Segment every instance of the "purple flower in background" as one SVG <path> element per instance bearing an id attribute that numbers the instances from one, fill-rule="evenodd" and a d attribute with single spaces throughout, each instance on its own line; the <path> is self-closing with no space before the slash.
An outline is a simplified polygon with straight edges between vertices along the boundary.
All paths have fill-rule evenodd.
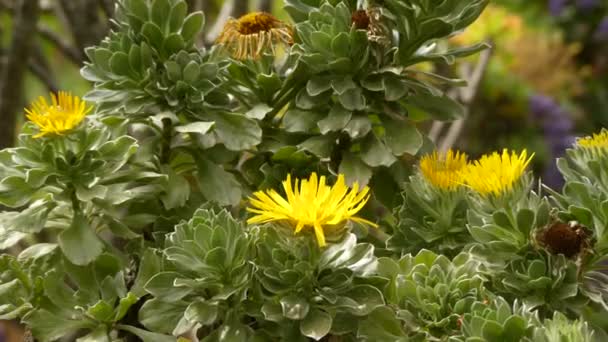
<path id="1" fill-rule="evenodd" d="M 568 0 L 548 0 L 548 5 L 550 14 L 553 16 L 560 16 L 564 9 L 566 5 Z"/>
<path id="2" fill-rule="evenodd" d="M 533 95 L 530 99 L 529 104 L 533 119 L 539 122 L 541 128 L 546 142 L 549 147 L 550 157 L 552 161 L 545 170 L 543 176 L 543 182 L 552 188 L 557 189 L 563 185 L 564 181 L 555 164 L 554 160 L 564 154 L 565 150 L 573 144 L 576 138 L 572 135 L 573 123 L 569 114 L 551 97 L 540 95 Z"/>
<path id="3" fill-rule="evenodd" d="M 584 11 L 588 11 L 592 10 L 598 6 L 599 4 L 599 0 L 576 0 L 576 5 L 579 10 Z"/>
<path id="4" fill-rule="evenodd" d="M 600 22 L 596 31 L 594 35 L 594 38 L 599 41 L 608 41 L 608 16 L 605 16 Z"/>

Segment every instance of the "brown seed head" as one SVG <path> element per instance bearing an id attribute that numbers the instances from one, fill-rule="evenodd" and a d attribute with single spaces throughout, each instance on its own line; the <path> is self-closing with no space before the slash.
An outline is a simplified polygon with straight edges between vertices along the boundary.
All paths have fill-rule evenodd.
<path id="1" fill-rule="evenodd" d="M 353 24 L 354 24 L 356 29 L 362 29 L 367 30 L 370 24 L 370 19 L 366 11 L 364 10 L 356 10 L 356 11 L 352 13 L 351 20 Z"/>
<path id="2" fill-rule="evenodd" d="M 570 224 L 562 222 L 555 222 L 539 234 L 539 242 L 553 254 L 562 254 L 569 258 L 573 257 L 582 252 L 589 243 L 589 233 L 585 227 L 576 223 Z"/>

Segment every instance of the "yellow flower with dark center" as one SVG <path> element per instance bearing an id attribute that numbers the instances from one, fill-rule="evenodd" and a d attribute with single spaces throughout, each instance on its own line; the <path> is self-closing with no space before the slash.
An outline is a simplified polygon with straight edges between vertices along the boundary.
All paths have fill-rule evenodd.
<path id="1" fill-rule="evenodd" d="M 265 50 L 270 49 L 274 55 L 275 45 L 282 44 L 289 45 L 293 44 L 293 33 L 292 28 L 269 13 L 261 12 L 255 12 L 244 15 L 237 20 L 233 19 L 228 20 L 216 42 L 222 44 L 232 55 L 235 59 L 257 59 Z"/>
<path id="2" fill-rule="evenodd" d="M 91 111 L 92 106 L 86 108 L 86 102 L 77 97 L 67 92 L 61 91 L 56 94 L 51 93 L 51 104 L 49 105 L 44 97 L 40 96 L 37 101 L 32 102 L 29 109 L 25 108 L 26 117 L 38 127 L 40 132 L 34 136 L 35 139 L 46 135 L 62 135 L 78 126 L 87 114 Z"/>
<path id="3" fill-rule="evenodd" d="M 296 180 L 293 188 L 290 174 L 283 183 L 286 199 L 273 190 L 255 192 L 250 200 L 251 206 L 247 210 L 257 215 L 248 219 L 248 223 L 284 222 L 289 223 L 294 227 L 294 233 L 298 233 L 305 228 L 310 228 L 314 230 L 319 246 L 326 246 L 325 234 L 349 220 L 366 224 L 377 228 L 377 225 L 367 220 L 353 216 L 363 208 L 369 198 L 369 187 L 363 187 L 359 192 L 359 185 L 355 182 L 350 190 L 345 183 L 344 175 L 339 175 L 336 183 L 332 186 L 327 185 L 325 175 L 318 178 L 316 173 L 312 173 L 309 179 Z"/>
<path id="4" fill-rule="evenodd" d="M 608 130 L 604 129 L 600 133 L 596 133 L 591 136 L 589 136 L 577 139 L 576 143 L 579 147 L 588 148 L 608 148 Z"/>
<path id="5" fill-rule="evenodd" d="M 462 178 L 466 185 L 482 195 L 499 195 L 506 191 L 511 190 L 516 182 L 520 179 L 533 156 L 528 157 L 525 149 L 519 155 L 514 151 L 510 153 L 507 149 L 503 149 L 502 153 L 496 152 L 481 157 L 462 170 Z"/>
<path id="6" fill-rule="evenodd" d="M 450 149 L 445 153 L 439 153 L 436 151 L 423 157 L 420 162 L 420 170 L 425 179 L 437 188 L 448 190 L 453 190 L 463 184 L 462 177 L 462 170 L 467 167 L 468 163 L 466 154 L 458 151 L 454 151 Z"/>

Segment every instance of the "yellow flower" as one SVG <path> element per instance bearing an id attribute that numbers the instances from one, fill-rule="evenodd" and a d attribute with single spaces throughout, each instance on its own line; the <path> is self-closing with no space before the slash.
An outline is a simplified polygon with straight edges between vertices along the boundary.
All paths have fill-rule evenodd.
<path id="1" fill-rule="evenodd" d="M 339 175 L 336 183 L 332 186 L 327 185 L 325 176 L 318 178 L 316 173 L 312 173 L 309 179 L 297 180 L 293 189 L 290 174 L 282 184 L 286 195 L 285 199 L 274 190 L 256 191 L 250 199 L 251 205 L 247 210 L 257 215 L 250 218 L 247 223 L 263 223 L 276 221 L 287 222 L 293 225 L 295 234 L 307 227 L 313 229 L 320 246 L 326 246 L 325 233 L 335 226 L 350 220 L 367 224 L 376 227 L 377 225 L 367 220 L 353 216 L 365 206 L 369 198 L 369 188 L 365 187 L 359 191 L 359 185 L 355 182 L 351 190 L 346 186 L 344 175 Z"/>
<path id="2" fill-rule="evenodd" d="M 222 44 L 226 49 L 230 51 L 233 57 L 237 59 L 255 59 L 259 58 L 262 52 L 269 48 L 274 53 L 275 44 L 284 44 L 289 45 L 293 44 L 293 33 L 290 26 L 268 13 L 262 12 L 255 12 L 244 15 L 237 20 L 233 19 L 228 20 L 216 42 Z"/>
<path id="3" fill-rule="evenodd" d="M 462 178 L 469 187 L 483 195 L 501 195 L 504 191 L 512 189 L 514 183 L 520 179 L 533 156 L 533 154 L 528 158 L 526 150 L 523 150 L 519 155 L 514 151 L 510 153 L 505 148 L 500 155 L 498 152 L 483 156 L 478 160 L 472 163 L 462 171 Z"/>
<path id="4" fill-rule="evenodd" d="M 591 136 L 589 136 L 577 139 L 576 143 L 579 147 L 588 148 L 604 148 L 608 147 L 608 130 L 602 129 L 601 133 L 596 133 Z"/>
<path id="5" fill-rule="evenodd" d="M 423 157 L 420 162 L 420 170 L 425 179 L 437 188 L 448 190 L 453 190 L 463 184 L 461 176 L 462 176 L 462 170 L 468 165 L 466 153 L 456 152 L 450 149 L 445 153 L 439 153 L 436 151 Z"/>
<path id="6" fill-rule="evenodd" d="M 44 97 L 40 96 L 37 101 L 32 102 L 29 109 L 25 108 L 26 117 L 38 127 L 40 132 L 33 137 L 36 138 L 46 135 L 62 135 L 79 125 L 89 111 L 91 111 L 92 107 L 86 107 L 86 102 L 81 100 L 78 96 L 73 96 L 67 92 L 60 91 L 57 95 L 50 93 L 52 101 L 50 106 Z"/>

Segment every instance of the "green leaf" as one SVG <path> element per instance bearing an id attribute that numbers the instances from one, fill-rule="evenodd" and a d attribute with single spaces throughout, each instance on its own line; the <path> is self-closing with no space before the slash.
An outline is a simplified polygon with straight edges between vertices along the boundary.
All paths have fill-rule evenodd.
<path id="1" fill-rule="evenodd" d="M 360 323 L 358 328 L 357 337 L 369 341 L 375 341 L 384 342 L 393 341 L 404 342 L 408 340 L 400 322 L 396 317 L 395 312 L 386 306 L 380 306 L 367 317 L 367 319 Z"/>
<path id="2" fill-rule="evenodd" d="M 183 176 L 178 174 L 171 168 L 167 166 L 166 170 L 168 178 L 167 179 L 166 189 L 160 198 L 163 203 L 164 207 L 168 210 L 181 207 L 185 205 L 187 200 L 190 196 L 190 183 Z"/>
<path id="3" fill-rule="evenodd" d="M 196 35 L 202 28 L 204 24 L 204 16 L 202 12 L 194 12 L 187 16 L 183 24 L 182 29 L 180 33 L 186 42 L 193 40 Z"/>
<path id="4" fill-rule="evenodd" d="M 391 152 L 387 146 L 383 143 L 373 134 L 369 135 L 365 141 L 362 145 L 361 154 L 361 160 L 371 167 L 384 166 L 389 166 L 393 164 L 396 160 L 396 159 Z"/>
<path id="5" fill-rule="evenodd" d="M 200 191 L 208 200 L 217 202 L 222 205 L 237 205 L 241 199 L 242 194 L 240 184 L 237 180 L 234 175 L 226 171 L 221 167 L 214 163 L 202 157 L 196 159 L 196 161 L 198 168 L 198 179 Z"/>
<path id="6" fill-rule="evenodd" d="M 271 112 L 273 108 L 264 103 L 258 103 L 247 112 L 245 114 L 246 117 L 259 120 L 264 119 L 267 114 Z"/>
<path id="7" fill-rule="evenodd" d="M 183 125 L 177 126 L 174 128 L 176 132 L 183 133 L 194 133 L 201 134 L 201 135 L 205 134 L 214 126 L 214 122 L 204 122 L 201 121 L 197 122 L 193 122 Z"/>
<path id="8" fill-rule="evenodd" d="M 332 148 L 335 143 L 335 137 L 327 135 L 322 135 L 320 136 L 314 136 L 304 141 L 298 145 L 298 147 L 315 155 L 321 158 L 329 158 L 331 153 Z"/>
<path id="9" fill-rule="evenodd" d="M 176 342 L 176 338 L 172 336 L 151 332 L 141 329 L 128 325 L 117 325 L 117 328 L 121 330 L 127 331 L 135 335 L 140 338 L 141 338 L 142 342 Z"/>
<path id="10" fill-rule="evenodd" d="M 331 45 L 332 50 L 335 55 L 342 57 L 348 57 L 350 52 L 350 43 L 349 34 L 345 32 L 341 32 L 333 38 Z"/>
<path id="11" fill-rule="evenodd" d="M 104 245 L 86 219 L 81 213 L 75 213 L 70 227 L 61 232 L 58 237 L 59 246 L 66 257 L 75 265 L 85 265 L 91 262 L 100 255 L 103 250 Z"/>
<path id="12" fill-rule="evenodd" d="M 363 137 L 369 133 L 372 129 L 372 125 L 370 119 L 366 116 L 354 116 L 348 123 L 344 129 L 344 130 L 351 138 L 355 139 Z"/>
<path id="13" fill-rule="evenodd" d="M 376 288 L 370 285 L 357 285 L 343 295 L 350 300 L 338 301 L 337 305 L 344 306 L 351 314 L 359 316 L 367 315 L 377 308 L 385 304 L 382 293 Z"/>
<path id="14" fill-rule="evenodd" d="M 175 82 L 181 80 L 182 78 L 182 71 L 180 66 L 174 61 L 168 61 L 164 63 L 165 67 L 165 69 L 167 72 L 168 79 Z"/>
<path id="15" fill-rule="evenodd" d="M 185 312 L 185 318 L 189 321 L 194 322 L 198 322 L 204 326 L 212 325 L 216 322 L 218 314 L 218 305 L 199 300 L 190 304 L 187 308 Z"/>
<path id="16" fill-rule="evenodd" d="M 353 89 L 357 89 L 357 86 L 350 75 L 346 75 L 348 76 L 337 77 L 333 79 L 332 78 L 331 85 L 337 94 L 340 95 L 344 94 L 347 91 Z"/>
<path id="17" fill-rule="evenodd" d="M 355 181 L 361 186 L 367 185 L 372 175 L 372 170 L 369 166 L 362 162 L 359 156 L 348 152 L 343 155 L 343 157 L 339 167 L 339 173 L 344 174 L 346 183 L 352 185 Z"/>
<path id="18" fill-rule="evenodd" d="M 183 23 L 188 11 L 187 4 L 185 1 L 179 1 L 172 6 L 169 23 L 169 28 L 170 32 L 176 32 L 182 27 Z"/>
<path id="19" fill-rule="evenodd" d="M 198 79 L 201 73 L 200 67 L 199 64 L 195 61 L 190 61 L 185 67 L 183 71 L 183 80 L 188 83 L 190 84 L 194 84 Z"/>
<path id="20" fill-rule="evenodd" d="M 314 76 L 307 82 L 306 89 L 310 96 L 316 96 L 330 89 L 331 87 L 331 78 L 326 76 L 325 77 L 321 76 Z"/>
<path id="21" fill-rule="evenodd" d="M 39 243 L 28 247 L 19 254 L 18 259 L 20 261 L 25 261 L 29 259 L 36 259 L 43 256 L 47 255 L 52 252 L 57 248 L 57 244 L 53 243 Z"/>
<path id="22" fill-rule="evenodd" d="M 160 28 L 155 24 L 151 22 L 146 22 L 142 27 L 141 33 L 146 39 L 149 44 L 157 50 L 159 50 L 162 48 L 164 40 L 163 34 Z"/>
<path id="23" fill-rule="evenodd" d="M 23 178 L 15 176 L 11 176 L 3 179 L 0 183 L 0 204 L 14 208 L 23 206 L 30 202 L 32 196 L 36 193 L 37 189 L 32 188 L 27 184 Z"/>
<path id="24" fill-rule="evenodd" d="M 351 111 L 360 110 L 364 110 L 366 103 L 365 98 L 362 93 L 361 89 L 357 87 L 358 88 L 351 88 L 343 92 L 345 93 L 340 94 L 338 99 L 344 108 Z"/>
<path id="25" fill-rule="evenodd" d="M 406 95 L 408 90 L 407 84 L 403 81 L 396 77 L 386 76 L 383 78 L 383 82 L 385 94 L 385 101 L 396 101 L 400 99 Z"/>
<path id="26" fill-rule="evenodd" d="M 441 120 L 451 120 L 463 117 L 464 113 L 464 108 L 461 104 L 446 96 L 435 96 L 425 93 L 421 93 L 407 98 L 407 103 L 422 110 L 432 117 Z"/>
<path id="27" fill-rule="evenodd" d="M 164 333 L 172 333 L 172 332 L 182 317 L 187 307 L 187 303 L 183 302 L 175 302 L 167 303 L 155 298 L 151 300 L 146 301 L 139 311 L 139 322 L 145 327 L 153 331 Z"/>
<path id="28" fill-rule="evenodd" d="M 105 143 L 98 148 L 100 154 L 104 160 L 115 161 L 125 161 L 132 155 L 136 152 L 138 146 L 136 139 L 128 136 L 123 136 L 119 138 Z"/>
<path id="29" fill-rule="evenodd" d="M 307 301 L 303 298 L 299 297 L 295 295 L 290 295 L 285 297 L 281 298 L 280 302 L 283 316 L 289 319 L 294 320 L 302 320 L 308 315 L 310 307 Z"/>
<path id="30" fill-rule="evenodd" d="M 48 215 L 57 205 L 50 195 L 44 199 L 35 201 L 26 209 L 19 213 L 7 212 L 0 214 L 0 227 L 8 232 L 18 231 L 24 233 L 38 233 L 44 229 Z"/>
<path id="31" fill-rule="evenodd" d="M 326 134 L 331 131 L 338 131 L 346 127 L 350 120 L 352 116 L 352 112 L 345 109 L 339 104 L 335 104 L 330 111 L 327 117 L 317 122 L 321 134 Z"/>
<path id="32" fill-rule="evenodd" d="M 178 301 L 193 291 L 193 288 L 183 287 L 178 287 L 174 285 L 174 281 L 178 278 L 183 278 L 181 274 L 174 272 L 160 272 L 152 277 L 144 286 L 145 290 L 158 299 L 168 302 Z"/>
<path id="33" fill-rule="evenodd" d="M 329 333 L 332 323 L 332 317 L 327 313 L 318 309 L 312 309 L 309 313 L 304 320 L 301 321 L 300 326 L 300 331 L 303 335 L 318 341 Z"/>
<path id="34" fill-rule="evenodd" d="M 127 313 L 129 309 L 132 306 L 140 299 L 131 292 L 129 292 L 126 297 L 121 298 L 118 305 L 115 310 L 115 313 L 113 321 L 116 322 L 120 321 Z"/>
<path id="35" fill-rule="evenodd" d="M 77 339 L 76 342 L 112 342 L 109 337 L 108 330 L 107 326 L 101 325 L 94 330 L 90 333 L 84 336 Z"/>
<path id="36" fill-rule="evenodd" d="M 385 131 L 385 140 L 387 145 L 391 150 L 393 154 L 398 156 L 407 153 L 413 155 L 415 155 L 423 145 L 423 139 L 422 134 L 418 131 L 414 125 L 406 121 L 390 120 L 383 120 Z"/>
<path id="37" fill-rule="evenodd" d="M 154 23 L 158 24 L 158 27 L 163 28 L 167 27 L 167 19 L 171 18 L 167 15 L 170 13 L 171 7 L 169 0 L 154 0 L 152 4 L 151 11 L 151 17 Z"/>
<path id="38" fill-rule="evenodd" d="M 91 320 L 79 318 L 70 319 L 44 309 L 39 310 L 36 310 L 24 317 L 23 322 L 29 327 L 36 338 L 43 341 L 53 341 L 63 337 L 71 335 L 81 329 L 93 329 L 97 324 L 91 321 Z"/>
<path id="39" fill-rule="evenodd" d="M 216 124 L 214 131 L 221 141 L 229 150 L 238 151 L 248 149 L 255 146 L 261 141 L 262 131 L 255 120 L 250 119 L 242 115 L 225 113 L 214 117 Z"/>
<path id="40" fill-rule="evenodd" d="M 173 33 L 164 39 L 163 46 L 163 50 L 170 56 L 184 49 L 185 45 L 184 40 L 181 35 L 176 33 Z M 185 74 L 182 79 L 186 80 Z M 187 82 L 192 81 L 189 77 Z"/>
<path id="41" fill-rule="evenodd" d="M 161 261 L 160 257 L 156 254 L 154 250 L 150 248 L 146 249 L 141 257 L 137 276 L 131 289 L 131 292 L 138 297 L 142 297 L 147 293 L 144 289 L 145 284 L 156 274 L 160 272 L 161 266 Z"/>
<path id="42" fill-rule="evenodd" d="M 124 76 L 128 76 L 132 71 L 130 65 L 129 58 L 127 54 L 123 52 L 115 52 L 112 56 L 109 61 L 109 65 L 112 72 L 118 75 Z"/>
<path id="43" fill-rule="evenodd" d="M 114 311 L 112 306 L 106 302 L 101 300 L 92 306 L 87 309 L 87 314 L 97 320 L 103 322 L 108 322 L 112 321 L 115 315 Z"/>
<path id="44" fill-rule="evenodd" d="M 288 110 L 285 114 L 283 118 L 283 124 L 287 132 L 308 132 L 316 128 L 318 122 L 323 115 L 319 113 L 310 111 L 306 111 L 294 108 Z"/>

